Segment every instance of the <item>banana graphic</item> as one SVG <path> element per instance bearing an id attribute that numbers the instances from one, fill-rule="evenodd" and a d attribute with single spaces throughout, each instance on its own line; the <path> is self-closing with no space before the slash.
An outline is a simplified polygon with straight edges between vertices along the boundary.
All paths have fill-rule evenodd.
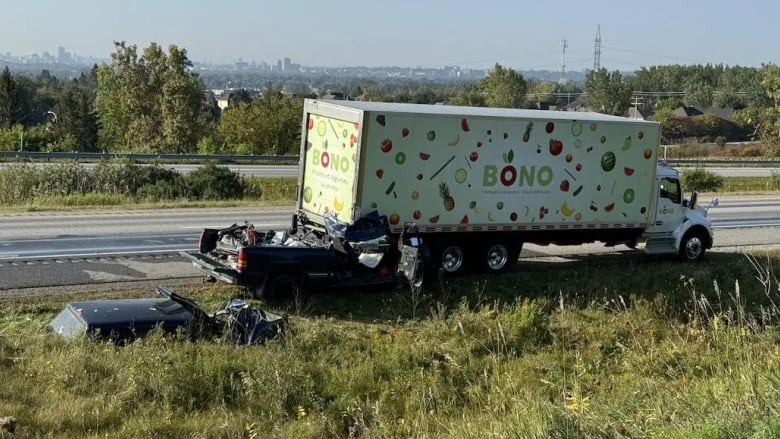
<path id="1" fill-rule="evenodd" d="M 447 145 L 453 147 L 459 144 L 460 140 L 460 136 L 459 133 L 457 133 L 455 138 L 447 142 Z"/>
<path id="2" fill-rule="evenodd" d="M 561 212 L 564 216 L 568 217 L 572 215 L 574 213 L 574 209 L 572 209 L 567 205 L 567 201 L 564 201 L 560 207 Z"/>
<path id="3" fill-rule="evenodd" d="M 529 215 L 530 211 L 529 205 L 528 207 L 526 204 L 525 208 L 524 217 L 527 217 Z"/>
<path id="4" fill-rule="evenodd" d="M 343 210 L 344 206 L 344 203 L 338 200 L 338 198 L 334 198 L 334 201 L 333 206 L 335 210 L 339 212 Z"/>

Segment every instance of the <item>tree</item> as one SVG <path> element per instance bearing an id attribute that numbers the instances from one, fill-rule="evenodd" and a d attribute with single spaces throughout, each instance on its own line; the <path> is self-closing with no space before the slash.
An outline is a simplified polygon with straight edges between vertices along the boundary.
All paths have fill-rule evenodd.
<path id="1" fill-rule="evenodd" d="M 780 66 L 771 63 L 762 65 L 761 72 L 761 85 L 772 102 L 772 107 L 765 112 L 765 122 L 763 125 L 762 139 L 769 138 L 776 138 L 780 137 Z"/>
<path id="2" fill-rule="evenodd" d="M 138 57 L 136 45 L 127 45 L 123 42 L 117 42 L 109 64 L 102 64 L 97 71 L 97 86 L 95 106 L 100 119 L 99 140 L 104 148 L 112 150 L 147 151 L 166 153 L 181 153 L 194 151 L 199 140 L 204 134 L 208 119 L 202 87 L 197 75 L 190 70 L 192 65 L 187 57 L 186 50 L 170 45 L 167 53 L 154 42 Z"/>
<path id="3" fill-rule="evenodd" d="M 518 108 L 523 104 L 527 88 L 526 82 L 522 75 L 510 68 L 505 68 L 498 64 L 494 64 L 496 65 L 488 72 L 487 76 L 479 81 L 478 86 L 479 90 L 484 95 L 486 106 L 493 107 Z"/>
<path id="4" fill-rule="evenodd" d="M 72 136 L 76 151 L 97 151 L 98 133 L 97 116 L 94 111 L 93 102 L 90 91 L 80 85 L 80 81 L 75 79 L 66 85 L 60 96 L 56 106 L 57 122 L 58 128 L 62 130 L 63 134 Z"/>
<path id="5" fill-rule="evenodd" d="M 11 127 L 16 121 L 14 117 L 14 112 L 16 100 L 16 84 L 7 66 L 6 66 L 0 76 L 0 129 L 6 129 Z"/>
<path id="6" fill-rule="evenodd" d="M 629 83 L 624 80 L 620 72 L 616 71 L 610 73 L 604 68 L 600 68 L 602 69 L 589 71 L 586 77 L 585 88 L 589 107 L 593 110 L 602 113 L 621 116 L 626 114 L 630 105 L 632 91 Z"/>
<path id="7" fill-rule="evenodd" d="M 484 94 L 479 89 L 478 85 L 474 84 L 467 84 L 450 100 L 450 104 L 455 105 L 463 106 L 482 107 L 486 106 L 486 102 Z"/>
<path id="8" fill-rule="evenodd" d="M 549 81 L 533 81 L 530 86 L 530 90 L 527 95 L 527 102 L 530 104 L 535 104 L 540 102 L 555 103 L 556 99 L 556 94 L 558 85 L 556 83 Z"/>
<path id="9" fill-rule="evenodd" d="M 287 154 L 296 152 L 299 145 L 301 128 L 300 123 L 300 116 L 303 110 L 301 99 L 291 99 L 276 91 L 266 89 L 262 97 L 254 99 L 251 104 L 241 104 L 237 107 L 225 112 L 222 116 L 219 123 L 219 133 L 227 147 L 234 152 L 244 154 Z"/>

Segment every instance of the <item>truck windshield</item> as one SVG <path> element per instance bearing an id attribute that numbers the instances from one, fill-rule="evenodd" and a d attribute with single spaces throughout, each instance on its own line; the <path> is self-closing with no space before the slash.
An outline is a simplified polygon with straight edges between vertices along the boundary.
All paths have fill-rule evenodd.
<path id="1" fill-rule="evenodd" d="M 666 198 L 677 204 L 681 203 L 681 194 L 679 182 L 677 179 L 671 178 L 662 178 L 660 181 L 660 198 Z"/>

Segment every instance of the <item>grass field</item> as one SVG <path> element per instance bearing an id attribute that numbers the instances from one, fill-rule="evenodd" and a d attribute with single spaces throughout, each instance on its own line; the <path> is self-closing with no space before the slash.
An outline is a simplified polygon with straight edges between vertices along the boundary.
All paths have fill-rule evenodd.
<path id="1" fill-rule="evenodd" d="M 414 293 L 405 288 L 364 291 L 315 292 L 272 309 L 290 315 L 291 333 L 284 344 L 274 340 L 264 346 L 237 348 L 219 338 L 190 342 L 157 334 L 123 347 L 87 340 L 65 342 L 46 333 L 41 327 L 71 298 L 28 298 L 0 301 L 0 416 L 16 416 L 19 430 L 1 437 L 317 438 L 321 437 L 402 438 L 570 437 L 747 438 L 780 437 L 780 293 L 776 271 L 780 263 L 780 252 L 751 256 L 713 252 L 701 264 L 681 264 L 670 258 L 634 254 L 577 257 L 563 262 L 522 261 L 512 272 L 497 276 L 467 276 L 436 282 Z M 212 310 L 238 291 L 228 287 L 194 286 L 180 290 Z M 127 291 L 124 296 L 150 295 L 152 291 Z M 86 291 L 78 299 L 97 296 Z"/>

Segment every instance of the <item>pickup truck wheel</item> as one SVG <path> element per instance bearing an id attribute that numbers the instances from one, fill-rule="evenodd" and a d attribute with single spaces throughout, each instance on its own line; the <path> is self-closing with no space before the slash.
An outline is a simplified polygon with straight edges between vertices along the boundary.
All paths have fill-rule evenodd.
<path id="1" fill-rule="evenodd" d="M 300 283 L 298 279 L 288 274 L 281 274 L 272 278 L 264 290 L 263 298 L 270 302 L 277 302 L 291 299 L 300 293 Z"/>
<path id="2" fill-rule="evenodd" d="M 688 262 L 699 262 L 704 256 L 706 248 L 706 239 L 700 230 L 691 230 L 685 234 L 681 241 L 679 251 L 679 255 L 682 260 Z"/>
<path id="3" fill-rule="evenodd" d="M 459 273 L 464 270 L 465 262 L 465 255 L 463 249 L 460 245 L 447 245 L 441 250 L 440 254 L 439 263 L 443 271 L 450 274 Z"/>

